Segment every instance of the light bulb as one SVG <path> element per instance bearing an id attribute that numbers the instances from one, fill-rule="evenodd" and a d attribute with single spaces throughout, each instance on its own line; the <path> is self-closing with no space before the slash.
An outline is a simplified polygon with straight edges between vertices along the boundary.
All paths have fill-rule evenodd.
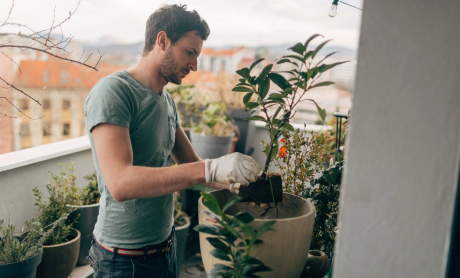
<path id="1" fill-rule="evenodd" d="M 338 0 L 334 0 L 329 10 L 329 13 L 328 13 L 330 17 L 335 17 L 337 13 L 337 10 Z"/>

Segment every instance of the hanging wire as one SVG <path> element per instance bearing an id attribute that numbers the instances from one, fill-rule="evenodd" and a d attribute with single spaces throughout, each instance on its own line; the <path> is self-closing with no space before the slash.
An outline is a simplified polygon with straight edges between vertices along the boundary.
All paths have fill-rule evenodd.
<path id="1" fill-rule="evenodd" d="M 341 1 L 337 1 L 339 2 L 346 5 L 350 6 L 354 8 L 362 11 L 362 9 L 349 4 Z"/>

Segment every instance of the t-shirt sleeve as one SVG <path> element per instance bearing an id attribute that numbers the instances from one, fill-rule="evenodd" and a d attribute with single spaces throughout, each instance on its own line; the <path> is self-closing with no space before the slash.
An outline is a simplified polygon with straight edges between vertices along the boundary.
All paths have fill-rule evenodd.
<path id="1" fill-rule="evenodd" d="M 98 82 L 91 90 L 86 100 L 84 109 L 87 129 L 90 133 L 93 128 L 99 124 L 105 123 L 117 125 L 129 128 L 133 112 L 132 103 L 129 98 L 129 94 L 126 90 L 126 86 L 118 79 L 111 77 L 106 77 Z"/>

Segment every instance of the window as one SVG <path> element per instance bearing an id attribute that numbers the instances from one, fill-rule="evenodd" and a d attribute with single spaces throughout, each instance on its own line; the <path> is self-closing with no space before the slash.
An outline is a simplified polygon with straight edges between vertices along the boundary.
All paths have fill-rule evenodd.
<path id="1" fill-rule="evenodd" d="M 61 71 L 61 82 L 65 84 L 66 83 L 68 82 L 68 76 L 66 71 Z"/>
<path id="2" fill-rule="evenodd" d="M 63 100 L 62 105 L 62 109 L 65 110 L 69 110 L 70 108 L 70 100 Z"/>
<path id="3" fill-rule="evenodd" d="M 20 110 L 28 110 L 29 108 L 29 100 L 27 99 L 20 99 L 19 102 L 19 106 Z"/>
<path id="4" fill-rule="evenodd" d="M 30 136 L 30 127 L 28 123 L 21 123 L 20 129 L 20 133 L 21 137 Z"/>
<path id="5" fill-rule="evenodd" d="M 51 123 L 43 123 L 43 136 L 51 136 Z"/>
<path id="6" fill-rule="evenodd" d="M 42 79 L 44 83 L 48 82 L 48 71 L 44 70 L 42 73 Z"/>
<path id="7" fill-rule="evenodd" d="M 42 108 L 43 110 L 47 110 L 51 108 L 51 104 L 50 100 L 46 99 L 44 101 L 43 99 Z"/>
<path id="8" fill-rule="evenodd" d="M 63 124 L 63 135 L 66 136 L 70 135 L 70 124 L 66 123 L 68 124 Z"/>

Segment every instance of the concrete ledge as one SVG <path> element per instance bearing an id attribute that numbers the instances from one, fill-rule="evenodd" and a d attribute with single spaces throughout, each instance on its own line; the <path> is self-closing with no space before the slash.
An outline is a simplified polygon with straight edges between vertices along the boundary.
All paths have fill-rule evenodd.
<path id="1" fill-rule="evenodd" d="M 75 138 L 53 143 L 36 147 L 0 155 L 0 172 L 6 171 L 17 168 L 63 156 L 91 149 L 90 148 L 89 136 L 83 136 L 81 137 Z"/>

